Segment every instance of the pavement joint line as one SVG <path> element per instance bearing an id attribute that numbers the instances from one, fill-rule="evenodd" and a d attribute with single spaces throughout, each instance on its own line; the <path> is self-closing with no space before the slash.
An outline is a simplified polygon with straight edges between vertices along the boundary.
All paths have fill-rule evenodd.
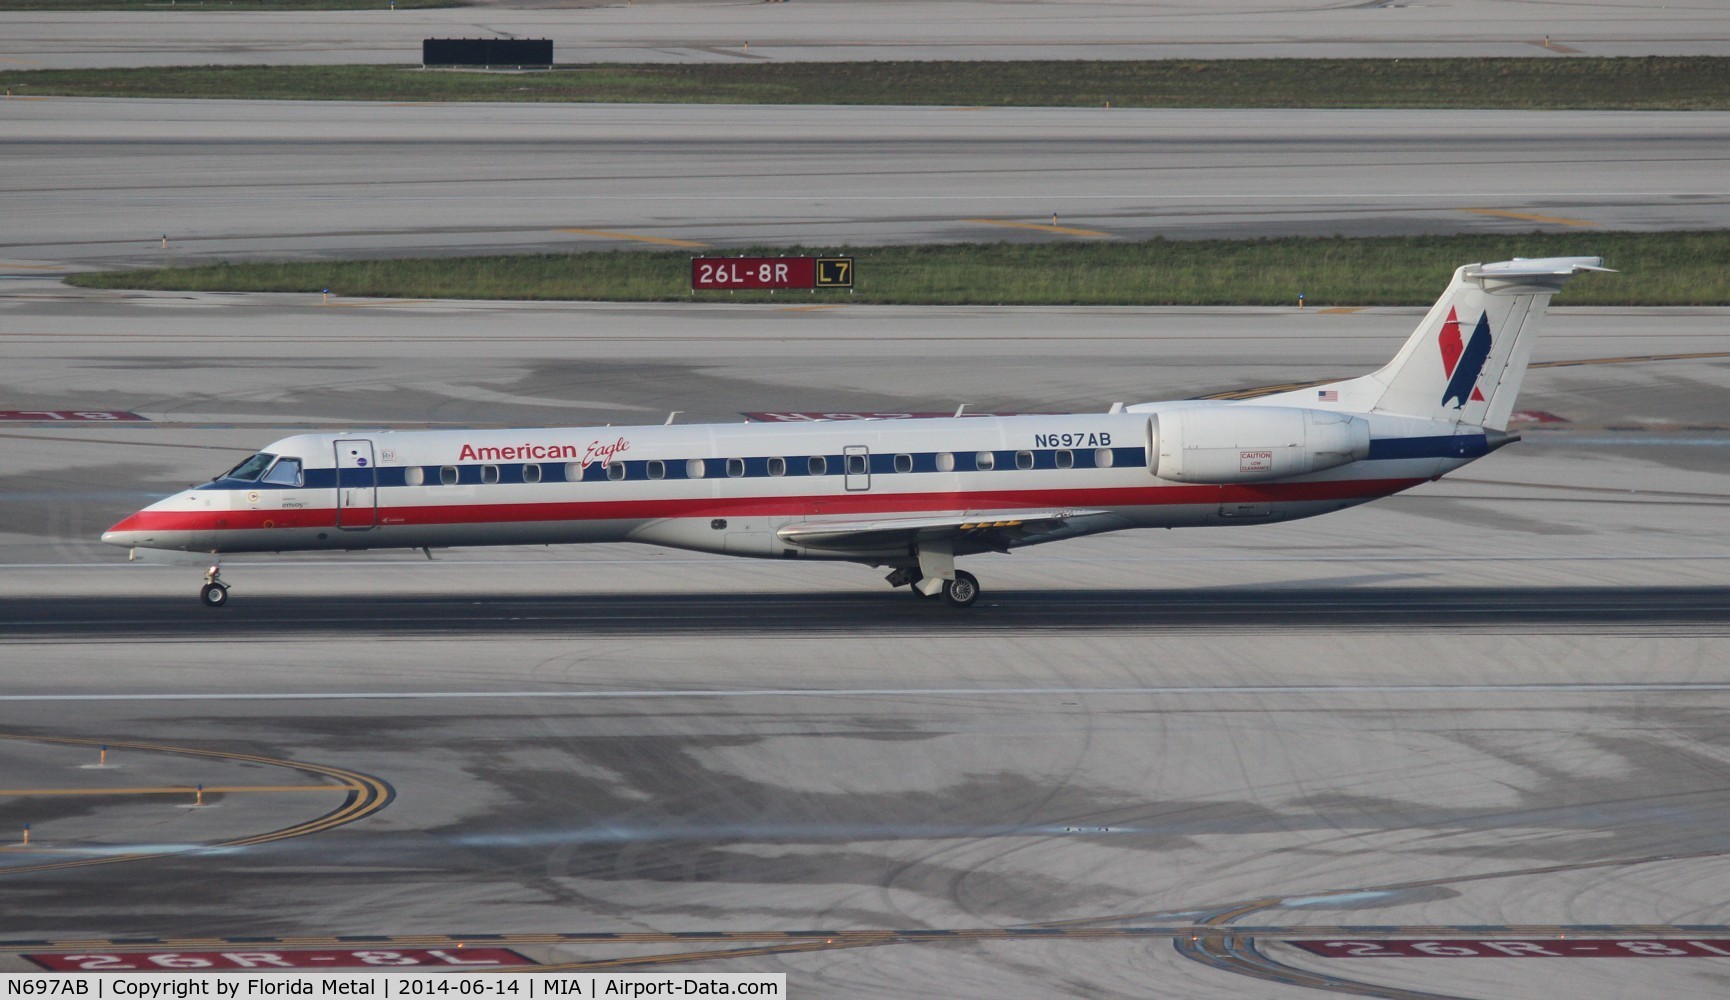
<path id="1" fill-rule="evenodd" d="M 1446 938 L 1518 938 L 1596 935 L 1682 939 L 1695 936 L 1730 934 L 1730 925 L 1572 924 L 1502 925 L 1223 925 L 1197 924 L 1127 926 L 1007 927 L 822 930 L 576 932 L 376 935 L 345 935 L 318 937 L 274 937 L 270 936 L 158 938 L 0 939 L 0 953 L 45 949 L 54 950 L 97 947 L 119 949 L 198 948 L 261 944 L 299 948 L 324 948 L 356 944 L 385 944 L 401 947 L 447 945 L 453 941 L 485 941 L 507 945 L 566 944 L 638 944 L 709 940 L 718 942 L 813 943 L 852 946 L 946 940 L 1043 940 L 1054 937 L 1079 939 L 1204 937 L 1209 935 L 1279 939 L 1306 937 L 1347 937 L 1389 939 Z"/>
<path id="2" fill-rule="evenodd" d="M 423 304 L 432 300 L 420 299 L 393 299 L 389 300 L 372 300 L 358 301 L 348 300 L 319 302 L 317 306 L 321 308 L 339 308 L 354 309 L 377 308 L 396 306 Z"/>
<path id="3" fill-rule="evenodd" d="M 577 700 L 774 698 L 789 697 L 836 697 L 1127 696 L 1260 696 L 1274 694 L 1457 694 L 1552 693 L 1563 694 L 1642 693 L 1730 693 L 1730 682 L 1555 682 L 1494 684 L 1401 684 L 1084 687 L 866 688 L 800 688 L 573 690 L 337 692 L 78 694 L 0 695 L 0 702 L 69 701 L 230 701 L 476 699 L 560 698 Z"/>
<path id="4" fill-rule="evenodd" d="M 982 218 L 969 218 L 960 220 L 965 223 L 993 226 L 1005 228 L 1013 228 L 1092 238 L 1113 238 L 1113 234 L 1096 230 L 1050 224 L 1020 222 L 1009 220 Z"/>
<path id="5" fill-rule="evenodd" d="M 674 247 L 693 248 L 707 248 L 707 244 L 694 241 L 612 231 L 577 228 L 558 228 L 554 231 L 565 233 L 617 240 L 641 242 Z"/>
<path id="6" fill-rule="evenodd" d="M 279 786 L 180 786 L 49 789 L 0 789 L 0 796 L 74 796 L 97 795 L 186 795 L 201 791 L 206 794 L 273 793 L 335 791 L 352 792 L 364 790 L 358 785 L 286 785 Z"/>
<path id="7" fill-rule="evenodd" d="M 1599 224 L 1592 221 L 1490 208 L 1462 208 L 1461 211 L 1473 214 L 1572 227 L 1593 227 Z"/>
<path id="8" fill-rule="evenodd" d="M 1730 352 L 1716 351 L 1593 358 L 1568 360 L 1556 360 L 1528 363 L 1528 369 L 1548 369 L 1583 366 L 1612 365 L 1687 360 L 1704 360 L 1730 357 Z M 1227 400 L 1248 399 L 1327 384 L 1337 379 L 1320 379 L 1310 381 L 1283 383 L 1224 390 L 1194 398 L 1211 400 Z M 1318 313 L 1348 313 L 1368 307 L 1331 307 L 1317 310 Z"/>

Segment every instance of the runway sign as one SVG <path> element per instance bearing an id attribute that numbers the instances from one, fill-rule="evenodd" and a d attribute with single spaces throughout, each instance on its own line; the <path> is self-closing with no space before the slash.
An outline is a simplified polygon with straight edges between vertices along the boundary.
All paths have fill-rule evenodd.
<path id="1" fill-rule="evenodd" d="M 692 259 L 692 290 L 758 290 L 781 289 L 847 288 L 853 287 L 854 258 L 781 257 L 767 258 L 738 257 L 734 258 L 699 257 Z"/>
<path id="2" fill-rule="evenodd" d="M 135 413 L 124 411 L 78 411 L 56 410 L 29 411 L 23 410 L 0 410 L 0 422 L 112 422 L 116 421 L 147 422 L 149 419 Z"/>
<path id="3" fill-rule="evenodd" d="M 215 971 L 336 968 L 441 970 L 474 969 L 510 966 L 532 966 L 537 964 L 517 952 L 502 948 L 460 948 L 453 946 L 441 949 L 389 948 L 338 950 L 271 949 L 261 950 L 240 947 L 225 951 L 189 951 L 122 953 L 55 953 L 27 954 L 22 956 L 44 969 L 59 972 L 183 971 Z"/>
<path id="4" fill-rule="evenodd" d="M 477 66 L 550 67 L 553 62 L 553 42 L 549 39 L 506 39 L 502 38 L 456 39 L 427 38 L 423 40 L 423 66 Z"/>
<path id="5" fill-rule="evenodd" d="M 1319 956 L 1334 958 L 1572 958 L 1579 957 L 1636 958 L 1730 957 L 1730 939 L 1688 940 L 1550 938 L 1538 939 L 1334 940 L 1292 940 L 1287 943 Z"/>

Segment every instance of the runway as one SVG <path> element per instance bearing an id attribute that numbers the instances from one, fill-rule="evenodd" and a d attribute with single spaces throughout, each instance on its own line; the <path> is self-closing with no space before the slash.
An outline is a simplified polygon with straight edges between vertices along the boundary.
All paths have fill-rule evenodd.
<path id="1" fill-rule="evenodd" d="M 1055 239 L 1101 241 L 1172 237 L 1562 231 L 1730 227 L 1730 114 L 1701 112 L 1209 111 L 948 108 L 385 104 L 44 99 L 0 102 L 8 227 L 0 235 L 0 273 L 47 273 L 88 267 L 161 265 L 223 259 L 430 255 L 628 248 L 672 249 Z"/>
<path id="2" fill-rule="evenodd" d="M 1511 4 L 1473 0 L 1434 5 L 1287 0 L 1275 6 L 1248 0 L 1175 0 L 1130 4 L 1106 2 L 937 2 L 933 0 L 855 0 L 778 4 L 641 0 L 631 3 L 495 3 L 453 9 L 290 12 L 173 11 L 0 14 L 0 61 L 17 68 L 310 63 L 418 63 L 422 37 L 550 37 L 558 62 L 709 62 L 958 59 L 967 60 L 1318 57 L 1522 56 L 1712 54 L 1730 53 L 1730 27 L 1713 3 L 1640 0 L 1587 4 Z"/>
<path id="3" fill-rule="evenodd" d="M 1452 477 L 1354 511 L 1248 531 L 1125 533 L 968 561 L 985 594 L 970 614 L 915 600 L 861 567 L 733 560 L 636 546 L 240 558 L 224 564 L 233 603 L 217 612 L 196 603 L 200 567 L 133 564 L 95 538 L 117 518 L 298 430 L 735 420 L 748 413 L 1084 410 L 1366 372 L 1392 356 L 1422 309 L 869 309 L 815 297 L 775 305 L 422 302 L 285 296 L 76 292 L 52 279 L 77 268 L 203 260 L 614 247 L 1331 233 L 1569 230 L 1589 255 L 1593 229 L 1726 225 L 1726 115 L 461 106 L 20 100 L 0 102 L 5 226 L 0 245 L 0 409 L 53 412 L 0 425 L 0 971 L 33 969 L 26 955 L 261 951 L 507 948 L 544 968 L 785 971 L 798 995 L 1284 997 L 1722 996 L 1725 979 L 1730 682 L 1730 346 L 1724 309 L 1554 309 L 1521 398 L 1523 440 Z M 561 59 L 1140 58 L 1174 55 L 1628 54 L 1725 51 L 1720 12 L 1686 5 L 1507 6 L 1427 6 L 812 3 L 286 15 L 0 15 L 4 65 L 156 65 L 191 62 L 404 61 L 425 34 L 555 36 Z M 1641 962 L 1528 957 L 1563 940 Z"/>

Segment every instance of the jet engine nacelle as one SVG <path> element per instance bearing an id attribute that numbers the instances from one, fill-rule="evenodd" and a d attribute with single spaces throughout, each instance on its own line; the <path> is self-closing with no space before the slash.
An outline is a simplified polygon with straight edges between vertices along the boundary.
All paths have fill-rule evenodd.
<path id="1" fill-rule="evenodd" d="M 1277 480 L 1341 466 L 1369 456 L 1370 428 L 1363 418 L 1329 411 L 1287 407 L 1220 406 L 1177 409 L 1156 414 L 1150 421 L 1150 438 L 1154 443 L 1152 472 L 1159 478 L 1183 483 L 1224 484 Z"/>

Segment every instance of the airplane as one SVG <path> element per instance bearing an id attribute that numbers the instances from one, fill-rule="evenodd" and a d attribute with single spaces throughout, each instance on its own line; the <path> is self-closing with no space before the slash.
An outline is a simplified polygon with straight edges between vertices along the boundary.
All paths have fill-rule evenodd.
<path id="1" fill-rule="evenodd" d="M 756 558 L 838 560 L 889 569 L 888 583 L 957 607 L 970 607 L 982 592 L 976 576 L 956 568 L 956 558 L 1124 529 L 1268 524 L 1342 510 L 1432 481 L 1520 438 L 1507 429 L 1541 319 L 1553 294 L 1578 272 L 1607 271 L 1598 257 L 1559 257 L 1464 265 L 1391 362 L 1369 375 L 1241 400 L 1185 400 L 1114 406 L 1103 413 L 773 423 L 304 434 L 278 440 L 215 478 L 130 514 L 100 537 L 140 556 L 193 552 L 212 555 L 199 596 L 207 607 L 227 605 L 219 558 L 226 553 L 411 548 L 630 541 Z"/>

